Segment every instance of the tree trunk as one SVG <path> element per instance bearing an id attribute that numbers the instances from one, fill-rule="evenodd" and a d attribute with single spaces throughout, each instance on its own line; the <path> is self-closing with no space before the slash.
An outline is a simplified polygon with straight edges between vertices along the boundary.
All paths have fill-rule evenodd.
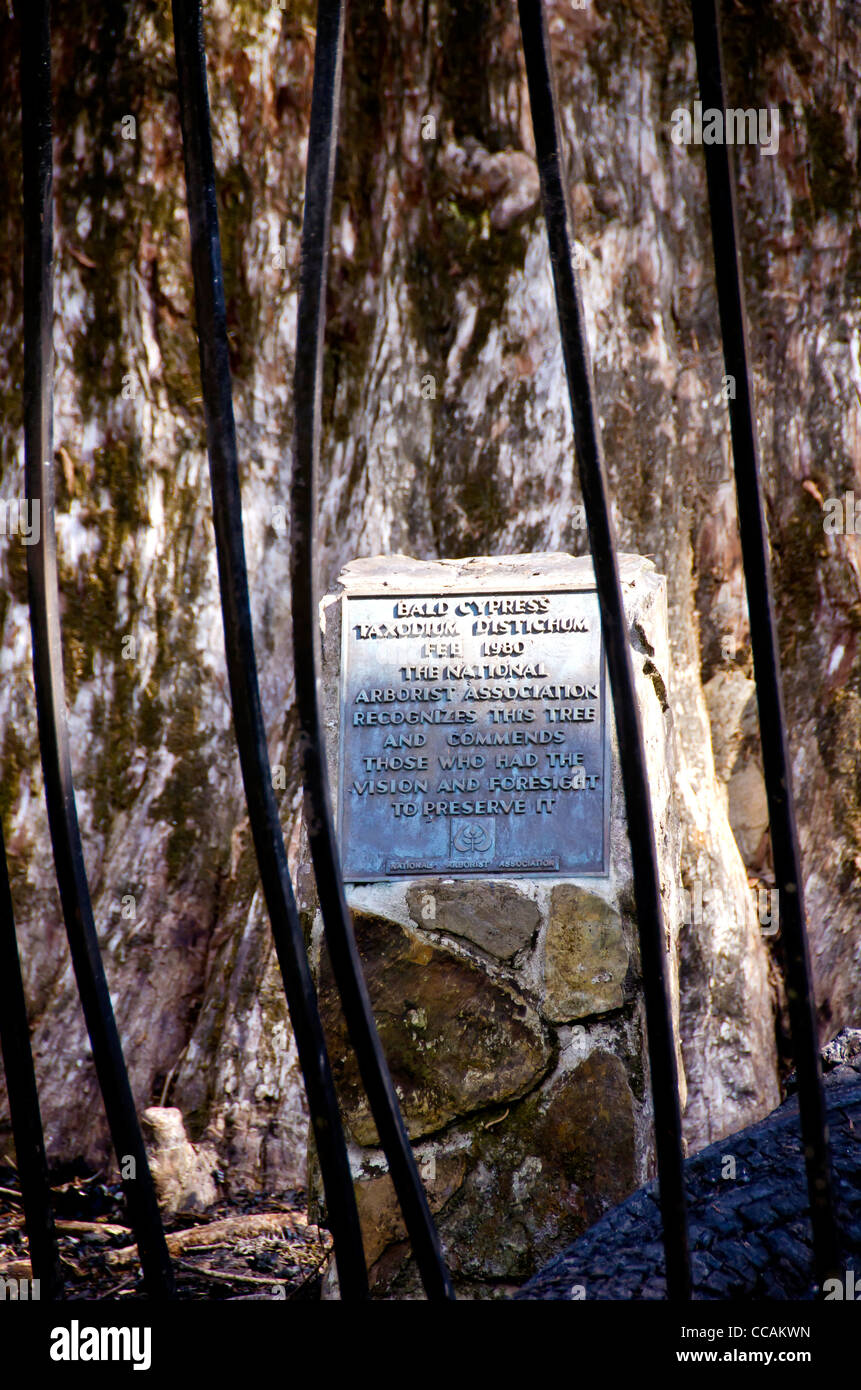
<path id="1" fill-rule="evenodd" d="M 304 1100 L 245 815 L 226 682 L 209 500 L 170 22 L 167 7 L 140 0 L 123 8 L 53 5 L 56 163 L 56 463 L 66 691 L 86 858 L 111 989 L 138 1104 L 178 1104 L 193 1138 L 217 1144 L 229 1187 L 300 1185 L 304 1169 Z M 350 7 L 328 310 L 321 493 L 322 593 L 352 557 L 402 551 L 420 557 L 587 550 L 514 5 L 390 2 Z M 675 669 L 668 697 L 679 731 L 685 886 L 703 907 L 681 931 L 688 1144 L 694 1149 L 754 1120 L 777 1104 L 782 1028 L 780 938 L 752 911 L 747 874 L 768 892 L 769 861 L 701 148 L 671 142 L 672 113 L 698 96 L 687 5 L 593 0 L 549 6 L 584 293 L 620 549 L 647 554 L 668 577 Z M 813 959 L 823 1040 L 859 1017 L 859 540 L 824 530 L 828 503 L 856 487 L 861 399 L 857 145 L 861 17 L 851 0 L 820 7 L 731 2 L 724 21 L 730 97 L 739 107 L 780 110 L 779 151 L 743 145 L 736 152 L 752 350 Z M 245 526 L 264 707 L 295 870 L 300 816 L 291 679 L 288 564 L 292 368 L 305 152 L 314 48 L 313 7 L 214 2 L 205 13 Z M 38 761 L 22 544 L 12 536 L 4 546 L 0 793 L 51 1159 L 105 1160 L 107 1135 L 68 957 L 53 873 Z M 5 498 L 22 495 L 20 177 L 14 22 L 0 17 L 3 140 L 0 467 Z"/>

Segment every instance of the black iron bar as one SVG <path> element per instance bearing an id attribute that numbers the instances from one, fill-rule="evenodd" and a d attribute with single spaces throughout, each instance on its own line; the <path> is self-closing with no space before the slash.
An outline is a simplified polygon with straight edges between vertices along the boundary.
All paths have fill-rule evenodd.
<path id="1" fill-rule="evenodd" d="M 431 1300 L 452 1299 L 454 1294 L 376 1028 L 345 894 L 334 830 L 327 774 L 324 731 L 320 708 L 320 643 L 316 583 L 318 563 L 315 553 L 316 495 L 326 291 L 333 183 L 338 135 L 344 16 L 342 0 L 319 0 L 304 207 L 294 390 L 295 433 L 292 490 L 292 610 L 297 701 L 301 730 L 308 833 L 324 926 L 334 976 L 340 992 L 346 1023 L 426 1294 Z"/>
<path id="2" fill-rule="evenodd" d="M 368 1298 L 367 1274 L 352 1178 L 326 1046 L 292 886 L 274 790 L 260 699 L 247 577 L 221 257 L 202 18 L 199 0 L 173 0 L 173 18 L 202 385 L 225 644 L 234 723 L 253 841 L 305 1085 L 334 1244 L 341 1296 L 345 1301 Z"/>
<path id="3" fill-rule="evenodd" d="M 766 528 L 760 482 L 759 446 L 751 375 L 731 152 L 726 142 L 704 146 L 718 302 L 726 373 L 734 379 L 735 391 L 728 399 L 736 484 L 738 516 L 745 578 L 774 869 L 786 973 L 788 1002 L 813 1233 L 814 1269 L 820 1289 L 826 1278 L 839 1276 L 839 1241 L 834 1210 L 827 1116 L 822 1087 L 815 999 L 805 921 L 803 875 L 792 796 L 791 763 L 787 737 Z M 691 0 L 700 95 L 704 109 L 726 110 L 718 5 L 712 0 Z"/>
<path id="4" fill-rule="evenodd" d="M 572 255 L 573 232 L 561 152 L 558 111 L 546 20 L 541 0 L 519 0 L 519 12 L 537 157 L 560 328 L 574 427 L 576 456 L 584 502 L 610 676 L 630 840 L 644 988 L 668 1298 L 690 1298 L 690 1275 L 677 1062 L 670 999 L 666 940 L 645 755 L 618 568 L 583 310 Z"/>
<path id="5" fill-rule="evenodd" d="M 24 415 L 27 504 L 39 510 L 39 541 L 28 546 L 28 584 L 39 741 L 56 873 L 72 961 L 108 1123 L 121 1172 L 134 1173 L 122 1179 L 128 1211 L 138 1245 L 147 1293 L 155 1299 L 173 1295 L 173 1274 L 100 953 L 91 904 L 76 809 L 66 717 L 60 628 L 53 484 L 53 224 L 50 14 L 49 0 L 28 0 L 17 7 L 21 30 L 21 82 L 24 209 Z"/>
<path id="6" fill-rule="evenodd" d="M 39 1297 L 45 1300 L 63 1299 L 63 1286 L 52 1206 L 48 1170 L 28 1024 L 26 1001 L 19 957 L 4 841 L 0 826 L 0 1046 L 2 1054 L 33 1279 L 39 1281 Z"/>

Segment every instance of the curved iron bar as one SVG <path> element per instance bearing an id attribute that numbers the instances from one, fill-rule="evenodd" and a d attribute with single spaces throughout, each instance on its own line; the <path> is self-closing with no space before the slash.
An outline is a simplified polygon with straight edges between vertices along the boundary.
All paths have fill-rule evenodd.
<path id="1" fill-rule="evenodd" d="M 307 826 L 327 944 L 353 1048 L 427 1296 L 433 1300 L 455 1298 L 378 1035 L 347 906 L 333 824 L 326 763 L 324 728 L 319 703 L 320 639 L 316 590 L 315 521 L 325 303 L 333 183 L 337 145 L 344 20 L 342 0 L 318 0 L 314 73 L 307 162 L 294 385 L 295 437 L 292 489 L 292 609 L 297 701 L 302 737 Z"/>
<path id="2" fill-rule="evenodd" d="M 24 196 L 24 417 L 26 489 L 29 506 L 39 508 L 39 540 L 28 547 L 28 584 L 39 741 L 56 873 L 72 961 L 112 1140 L 121 1171 L 132 1158 L 134 1175 L 122 1180 L 130 1218 L 136 1236 L 147 1292 L 158 1299 L 173 1296 L 173 1274 L 100 953 L 91 904 L 76 809 L 65 707 L 54 518 L 53 447 L 53 227 L 50 17 L 49 0 L 25 0 L 17 6 L 21 30 L 21 83 Z"/>
<path id="3" fill-rule="evenodd" d="M 25 995 L 20 963 L 3 835 L 0 826 L 0 1046 L 2 1053 L 33 1279 L 39 1281 L 39 1296 L 47 1300 L 63 1299 L 63 1286 L 53 1213 L 47 1163 L 30 1039 Z"/>
<path id="4" fill-rule="evenodd" d="M 213 157 L 200 0 L 173 0 L 173 17 L 202 385 L 225 643 L 232 707 L 248 812 L 263 889 L 304 1079 L 333 1237 L 342 1299 L 368 1298 L 367 1274 L 352 1178 L 328 1056 L 292 886 L 274 790 L 259 693 L 245 555 Z"/>
<path id="5" fill-rule="evenodd" d="M 786 971 L 788 1000 L 813 1233 L 814 1265 L 820 1288 L 826 1278 L 839 1276 L 839 1242 L 834 1207 L 826 1108 L 823 1094 L 814 993 L 805 921 L 802 869 L 792 795 L 791 762 L 787 738 L 766 529 L 760 482 L 760 464 L 740 256 L 735 187 L 730 151 L 726 143 L 704 146 L 719 310 L 726 373 L 735 379 L 735 394 L 729 401 L 739 528 L 746 587 L 772 848 Z M 712 0 L 691 0 L 700 93 L 704 109 L 726 110 L 718 5 Z"/>
<path id="6" fill-rule="evenodd" d="M 668 1298 L 690 1298 L 690 1260 L 688 1247 L 677 1064 L 668 977 L 666 942 L 645 755 L 616 556 L 616 550 L 583 311 L 572 256 L 572 224 L 562 163 L 557 101 L 546 22 L 542 0 L 519 0 L 519 13 L 544 210 L 575 436 L 575 446 L 597 587 L 611 683 L 632 857 L 645 1001 L 661 1207 L 663 1219 Z"/>

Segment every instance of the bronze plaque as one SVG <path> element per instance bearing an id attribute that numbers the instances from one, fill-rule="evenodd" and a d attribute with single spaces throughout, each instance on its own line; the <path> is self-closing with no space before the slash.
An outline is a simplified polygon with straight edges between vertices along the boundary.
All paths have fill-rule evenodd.
<path id="1" fill-rule="evenodd" d="M 352 883 L 413 876 L 600 875 L 608 873 L 610 762 L 603 647 L 597 596 L 594 590 L 523 592 L 469 592 L 426 595 L 347 596 L 343 605 L 339 790 L 340 847 L 344 879 Z"/>

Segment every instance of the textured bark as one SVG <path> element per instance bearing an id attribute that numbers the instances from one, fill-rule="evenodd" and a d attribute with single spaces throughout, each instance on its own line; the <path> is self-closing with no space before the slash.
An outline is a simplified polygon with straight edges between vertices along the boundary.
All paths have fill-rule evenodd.
<path id="1" fill-rule="evenodd" d="M 731 1301 L 813 1300 L 817 1296 L 806 1179 L 799 1137 L 798 1103 L 793 1097 L 762 1121 L 700 1152 L 686 1163 L 686 1172 L 693 1299 Z M 595 1299 L 634 1300 L 667 1298 L 657 1183 L 649 1183 L 594 1223 L 589 1232 L 549 1263 L 514 1296 L 526 1299 Z M 825 1096 L 832 1147 L 835 1188 L 839 1195 L 842 1240 L 848 1274 L 841 1280 L 824 1281 L 825 1300 L 857 1298 L 854 1269 L 861 1246 L 861 1204 L 857 1182 L 857 1127 L 861 1111 L 861 1081 L 857 1067 L 845 1066 L 826 1079 Z"/>
<path id="2" fill-rule="evenodd" d="M 214 1140 L 231 1186 L 301 1182 L 305 1126 L 295 1056 L 256 878 L 232 734 L 214 564 L 169 18 L 166 7 L 138 0 L 124 10 L 55 4 L 57 252 L 55 429 L 66 676 L 75 773 L 97 923 L 138 1104 L 178 1105 L 193 1140 Z M 586 548 L 521 63 L 514 7 L 432 0 L 426 5 L 354 4 L 349 20 L 329 299 L 321 497 L 321 592 L 350 557 L 400 551 L 424 557 Z M 679 730 L 685 881 L 717 888 L 727 909 L 681 932 L 688 1142 L 695 1148 L 765 1114 L 778 1100 L 774 1015 L 780 944 L 758 932 L 731 827 L 726 785 L 757 763 L 755 725 L 720 672 L 751 676 L 701 152 L 669 143 L 670 113 L 697 96 L 687 5 L 593 0 L 549 5 L 583 281 L 620 548 L 650 555 L 668 577 L 675 673 L 668 696 Z M 736 151 L 754 367 L 817 995 L 823 1039 L 860 1013 L 859 539 L 823 533 L 822 500 L 855 487 L 861 398 L 857 145 L 861 17 L 851 0 L 824 7 L 727 3 L 729 91 L 735 105 L 780 107 L 780 152 Z M 312 7 L 216 2 L 205 7 L 246 533 L 262 684 L 273 762 L 283 767 L 282 819 L 295 865 L 299 811 L 291 695 L 287 531 L 298 247 L 313 48 Z M 106 1133 L 73 984 L 53 878 L 35 734 L 23 547 L 12 537 L 4 545 L 0 790 L 51 1157 L 105 1157 Z M 2 495 L 22 494 L 20 237 L 15 25 L 0 17 L 2 105 L 0 366 Z M 746 818 L 747 867 L 768 879 L 767 845 L 750 848 L 754 811 Z M 123 116 L 136 117 L 136 139 L 123 139 Z"/>

